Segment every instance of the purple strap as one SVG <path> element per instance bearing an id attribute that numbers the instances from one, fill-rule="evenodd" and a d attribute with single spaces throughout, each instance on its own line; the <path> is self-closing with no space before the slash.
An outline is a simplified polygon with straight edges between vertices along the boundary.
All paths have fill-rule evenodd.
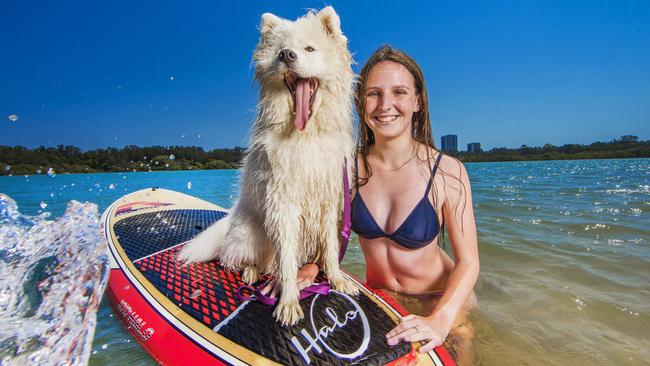
<path id="1" fill-rule="evenodd" d="M 247 301 L 256 300 L 266 305 L 275 305 L 278 299 L 270 297 L 261 293 L 262 286 L 255 288 L 249 285 L 243 285 L 238 288 L 237 295 L 238 300 L 243 301 Z M 323 282 L 319 283 L 316 283 L 300 291 L 300 301 L 315 294 L 327 295 L 330 290 L 330 286 L 328 282 Z M 253 293 L 250 295 L 246 295 L 241 292 L 245 289 L 247 289 Z"/>
<path id="2" fill-rule="evenodd" d="M 347 166 L 347 158 L 344 163 L 343 172 L 344 203 L 343 222 L 343 226 L 341 232 L 341 237 L 339 257 L 339 264 L 343 260 L 347 247 L 349 241 L 351 225 L 350 213 L 351 209 L 350 194 L 350 189 L 348 177 Z"/>

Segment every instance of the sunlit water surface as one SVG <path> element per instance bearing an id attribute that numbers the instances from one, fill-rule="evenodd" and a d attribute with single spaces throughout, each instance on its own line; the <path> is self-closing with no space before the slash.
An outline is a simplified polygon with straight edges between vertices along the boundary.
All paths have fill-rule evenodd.
<path id="1" fill-rule="evenodd" d="M 481 273 L 476 289 L 480 305 L 473 317 L 475 329 L 475 349 L 480 365 L 522 364 L 531 365 L 629 365 L 650 364 L 650 244 L 650 159 L 627 159 L 623 160 L 602 160 L 466 164 L 471 178 L 481 257 Z M 237 173 L 233 171 L 186 171 L 176 172 L 0 177 L 0 190 L 17 201 L 21 214 L 44 221 L 43 213 L 50 212 L 53 218 L 61 216 L 70 200 L 94 202 L 102 210 L 122 195 L 135 190 L 156 186 L 188 193 L 225 207 L 230 207 L 237 191 Z M 149 365 L 154 363 L 118 322 L 104 299 L 97 313 L 97 327 L 90 352 L 90 365 Z M 0 306 L 4 306 L 7 291 L 19 302 L 41 286 L 26 279 L 16 279 L 15 286 L 6 290 L 3 280 Z M 343 265 L 359 277 L 364 278 L 363 256 L 354 236 Z M 31 318 L 24 315 L 9 320 L 3 315 L 1 334 L 7 334 L 8 324 L 30 324 Z M 7 251 L 1 251 L 0 274 L 6 276 L 9 261 Z M 101 278 L 92 285 L 94 290 L 102 288 L 100 264 L 95 264 L 94 278 Z M 22 241 L 34 241 L 38 234 L 23 232 L 18 234 Z M 101 254 L 85 258 L 85 263 L 105 263 Z M 1 343 L 2 358 L 16 345 L 7 346 Z M 53 240 L 41 234 L 47 245 L 55 245 Z M 29 260 L 28 266 L 37 266 L 39 260 Z M 12 225 L 2 221 L 2 232 Z M 101 243 L 100 239 L 90 237 L 87 241 Z M 74 203 L 72 207 L 90 207 Z M 15 289 L 25 287 L 24 293 Z M 67 276 L 64 281 L 76 280 Z"/>

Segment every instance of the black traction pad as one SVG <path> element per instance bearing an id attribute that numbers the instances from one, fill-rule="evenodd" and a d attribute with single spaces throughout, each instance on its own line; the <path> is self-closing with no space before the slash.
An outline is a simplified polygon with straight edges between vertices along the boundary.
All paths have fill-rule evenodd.
<path id="1" fill-rule="evenodd" d="M 395 326 L 389 315 L 364 292 L 355 296 L 348 296 L 333 291 L 328 295 L 316 295 L 299 301 L 305 317 L 292 327 L 282 326 L 272 316 L 273 307 L 255 301 L 243 302 L 236 298 L 237 289 L 243 285 L 239 272 L 225 270 L 218 261 L 181 266 L 175 259 L 183 244 L 213 223 L 225 216 L 225 212 L 208 210 L 170 210 L 154 213 L 144 213 L 122 219 L 115 224 L 114 231 L 119 242 L 136 267 L 156 288 L 185 312 L 206 326 L 238 344 L 280 364 L 353 365 L 383 365 L 411 353 L 411 345 L 407 343 L 391 347 L 387 346 L 385 334 Z"/>
<path id="2" fill-rule="evenodd" d="M 223 211 L 209 210 L 171 210 L 151 213 L 144 213 L 126 218 L 116 222 L 113 228 L 115 235 L 131 261 L 135 261 L 141 258 L 190 240 L 202 231 L 227 214 Z"/>

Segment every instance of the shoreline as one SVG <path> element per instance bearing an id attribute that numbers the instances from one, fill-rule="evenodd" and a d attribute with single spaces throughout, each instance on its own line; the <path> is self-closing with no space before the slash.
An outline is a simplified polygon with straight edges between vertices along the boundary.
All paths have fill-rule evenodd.
<path id="1" fill-rule="evenodd" d="M 46 176 L 51 175 L 47 172 L 50 168 L 54 171 L 53 175 L 90 174 L 113 173 L 144 173 L 167 172 L 209 171 L 228 170 L 238 170 L 240 167 L 216 168 L 209 168 L 193 166 L 188 166 L 187 168 L 175 169 L 161 169 L 159 168 L 147 170 L 140 170 L 134 169 L 128 170 L 124 169 L 106 170 L 99 170 L 90 168 L 83 171 L 70 171 L 63 165 L 52 165 L 47 167 L 39 166 L 41 173 L 35 173 L 36 169 L 27 171 L 23 170 L 15 171 L 12 169 L 8 171 L 0 171 L 0 177 L 21 176 Z M 463 159 L 457 155 L 448 154 L 457 158 L 463 163 L 473 164 L 488 163 L 505 163 L 528 162 L 561 161 L 588 160 L 619 160 L 642 159 L 650 159 L 650 156 L 616 157 L 600 157 L 586 158 L 580 157 L 556 159 L 541 159 L 535 158 L 525 159 L 499 160 L 477 160 Z"/>
<path id="2" fill-rule="evenodd" d="M 233 169 L 239 168 L 244 158 L 246 148 L 241 147 L 213 149 L 208 151 L 196 146 L 155 146 L 149 147 L 127 146 L 121 149 L 111 148 L 83 151 L 78 147 L 60 145 L 56 147 L 41 147 L 30 149 L 20 146 L 0 146 L 0 175 L 5 176 L 12 175 L 66 173 L 103 173 L 114 172 L 206 170 Z M 488 151 L 467 152 L 445 151 L 444 153 L 458 159 L 463 163 L 482 162 L 533 161 L 612 159 L 650 158 L 650 140 L 638 141 L 636 136 L 623 136 L 622 138 L 608 142 L 596 142 L 589 145 L 570 144 L 559 146 L 548 144 L 541 147 L 531 147 L 523 145 L 519 148 L 495 148 Z"/>

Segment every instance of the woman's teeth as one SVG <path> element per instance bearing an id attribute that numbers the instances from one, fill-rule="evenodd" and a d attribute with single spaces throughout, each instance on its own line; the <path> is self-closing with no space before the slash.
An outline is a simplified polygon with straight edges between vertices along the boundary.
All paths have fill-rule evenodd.
<path id="1" fill-rule="evenodd" d="M 398 116 L 379 116 L 375 117 L 378 121 L 386 123 L 387 122 L 391 122 L 395 120 Z"/>

